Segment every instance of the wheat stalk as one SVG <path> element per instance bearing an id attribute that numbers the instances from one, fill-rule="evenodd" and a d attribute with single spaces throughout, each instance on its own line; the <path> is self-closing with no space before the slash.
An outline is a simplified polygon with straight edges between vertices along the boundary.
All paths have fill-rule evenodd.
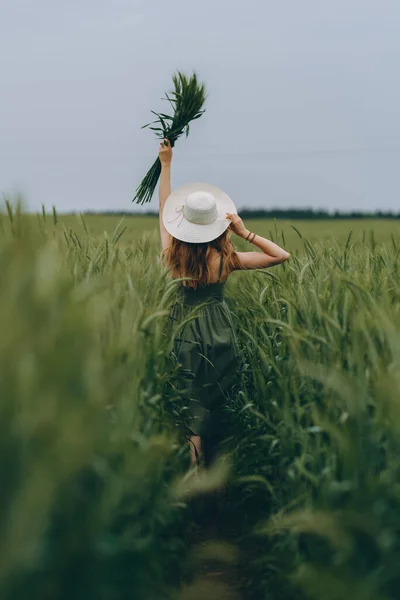
<path id="1" fill-rule="evenodd" d="M 199 84 L 196 73 L 194 73 L 189 77 L 178 71 L 173 77 L 174 91 L 165 94 L 167 100 L 173 109 L 173 115 L 151 111 L 157 118 L 156 120 L 143 126 L 142 129 L 147 127 L 156 133 L 157 137 L 161 139 L 168 139 L 173 148 L 177 139 L 184 134 L 188 136 L 190 129 L 190 122 L 199 118 L 206 111 L 203 107 L 206 99 L 206 93 L 204 84 Z M 138 187 L 133 201 L 143 204 L 151 201 L 155 189 L 161 172 L 161 164 L 158 156 Z"/>

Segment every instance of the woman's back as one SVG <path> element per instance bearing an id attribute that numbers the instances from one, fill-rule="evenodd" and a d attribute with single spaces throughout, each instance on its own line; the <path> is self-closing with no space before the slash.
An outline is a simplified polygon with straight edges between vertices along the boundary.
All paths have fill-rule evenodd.
<path id="1" fill-rule="evenodd" d="M 206 301 L 209 299 L 222 302 L 224 299 L 224 290 L 226 282 L 226 279 L 222 281 L 221 277 L 223 269 L 223 256 L 220 252 L 218 263 L 218 270 L 215 274 L 215 257 L 212 265 L 211 266 L 214 272 L 211 271 L 211 279 L 217 277 L 216 281 L 212 281 L 207 284 L 200 285 L 195 288 L 183 285 L 183 282 L 179 287 L 180 299 L 186 304 L 191 304 L 189 305 L 198 304 Z"/>

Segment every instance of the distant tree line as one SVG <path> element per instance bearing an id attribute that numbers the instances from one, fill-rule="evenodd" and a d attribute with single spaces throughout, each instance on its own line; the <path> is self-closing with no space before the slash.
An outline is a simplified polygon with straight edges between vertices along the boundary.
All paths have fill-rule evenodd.
<path id="1" fill-rule="evenodd" d="M 307 209 L 272 209 L 268 210 L 262 209 L 244 209 L 238 213 L 244 218 L 252 218 L 256 219 L 261 218 L 292 219 L 316 220 L 333 219 L 358 219 L 362 218 L 367 219 L 400 219 L 400 212 L 396 213 L 389 211 L 378 211 L 368 212 L 348 211 L 344 212 L 338 211 L 315 210 Z"/>
<path id="2" fill-rule="evenodd" d="M 292 208 L 288 209 L 259 209 L 243 208 L 238 211 L 242 219 L 286 219 L 293 220 L 297 219 L 310 220 L 355 219 L 400 219 L 400 212 L 396 213 L 392 211 L 367 211 L 363 212 L 353 211 L 344 212 L 338 211 L 317 210 L 309 208 L 304 208 L 296 209 Z M 126 211 L 110 211 L 85 211 L 84 215 L 99 215 L 122 216 L 157 216 L 158 212 L 148 210 L 144 212 Z"/>

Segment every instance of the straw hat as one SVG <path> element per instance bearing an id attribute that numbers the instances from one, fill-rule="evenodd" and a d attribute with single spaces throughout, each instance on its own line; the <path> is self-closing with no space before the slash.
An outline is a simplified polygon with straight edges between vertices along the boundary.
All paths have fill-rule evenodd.
<path id="1" fill-rule="evenodd" d="M 203 183 L 193 183 L 184 185 L 172 192 L 165 202 L 163 212 L 163 223 L 168 232 L 174 237 L 179 240 L 192 243 L 200 243 L 212 241 L 221 235 L 229 226 L 231 221 L 225 217 L 227 212 L 237 214 L 237 210 L 231 198 L 220 189 L 212 185 Z"/>

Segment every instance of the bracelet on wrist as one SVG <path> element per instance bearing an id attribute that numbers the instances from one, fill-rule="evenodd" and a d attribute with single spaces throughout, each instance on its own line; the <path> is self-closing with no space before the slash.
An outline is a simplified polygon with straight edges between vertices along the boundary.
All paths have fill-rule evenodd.
<path id="1" fill-rule="evenodd" d="M 248 241 L 249 237 L 250 237 L 252 232 L 249 231 L 249 232 L 246 238 L 245 237 L 245 241 Z"/>

